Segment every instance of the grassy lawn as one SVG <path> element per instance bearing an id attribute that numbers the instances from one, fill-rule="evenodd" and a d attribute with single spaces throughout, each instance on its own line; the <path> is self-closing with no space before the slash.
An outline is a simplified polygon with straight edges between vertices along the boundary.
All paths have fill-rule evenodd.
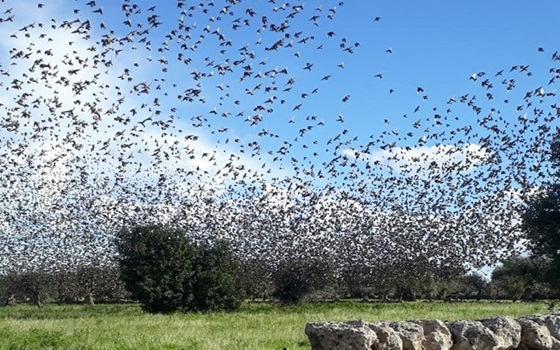
<path id="1" fill-rule="evenodd" d="M 477 319 L 500 315 L 518 316 L 527 314 L 547 312 L 547 303 L 494 303 L 490 302 L 454 303 L 432 303 L 426 302 L 404 303 L 375 303 L 343 302 L 341 303 L 306 305 L 298 307 L 281 307 L 265 304 L 246 304 L 237 313 L 152 315 L 144 314 L 137 305 L 106 305 L 84 306 L 79 305 L 65 306 L 49 304 L 42 311 L 31 305 L 0 307 L 0 349 L 206 349 L 211 350 L 238 349 L 279 350 L 284 349 L 310 349 L 304 330 L 307 321 L 342 321 L 360 319 L 369 321 L 427 319 L 437 318 L 442 320 Z"/>

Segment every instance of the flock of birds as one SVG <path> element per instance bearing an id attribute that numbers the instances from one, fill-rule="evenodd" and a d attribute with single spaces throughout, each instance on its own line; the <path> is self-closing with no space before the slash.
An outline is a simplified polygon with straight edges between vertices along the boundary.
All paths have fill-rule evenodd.
<path id="1" fill-rule="evenodd" d="M 532 82 L 533 67 L 521 64 L 496 72 L 477 72 L 470 77 L 473 91 L 447 100 L 442 106 L 427 108 L 428 93 L 420 86 L 415 92 L 425 103 L 403 114 L 408 130 L 392 128 L 393 119 L 380 120 L 376 133 L 366 136 L 351 128 L 343 109 L 353 97 L 331 83 L 335 75 L 345 75 L 344 56 L 359 55 L 362 45 L 334 31 L 338 13 L 344 10 L 344 1 L 323 1 L 323 5 L 311 6 L 298 0 L 285 3 L 275 0 L 260 4 L 238 0 L 178 0 L 174 2 L 76 0 L 65 14 L 50 18 L 55 2 L 20 1 L 0 3 L 0 33 L 3 37 L 0 76 L 0 271 L 46 268 L 71 268 L 84 263 L 102 264 L 114 262 L 113 233 L 128 225 L 158 222 L 184 227 L 196 240 L 228 239 L 241 257 L 272 264 L 284 259 L 319 258 L 341 265 L 391 266 L 406 261 L 423 261 L 434 266 L 450 264 L 493 265 L 502 257 L 523 250 L 519 216 L 525 202 L 551 174 L 546 148 L 559 129 L 555 87 L 560 73 L 560 55 L 538 48 L 537 54 L 551 56 L 547 82 Z M 324 89 L 341 93 L 336 116 L 313 113 Z M 320 51 L 328 47 L 339 49 L 338 65 L 328 66 Z M 288 68 L 282 62 L 287 55 L 300 66 Z M 372 73 L 372 84 L 389 77 Z M 528 91 L 519 91 L 519 83 L 535 85 Z M 383 19 L 374 15 L 371 26 Z"/>

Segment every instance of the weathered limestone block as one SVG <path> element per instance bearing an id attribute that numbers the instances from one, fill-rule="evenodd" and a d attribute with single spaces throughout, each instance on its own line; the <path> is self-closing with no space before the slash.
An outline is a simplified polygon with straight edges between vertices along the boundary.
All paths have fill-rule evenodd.
<path id="1" fill-rule="evenodd" d="M 489 319 L 483 320 L 480 322 L 493 333 L 497 342 L 495 350 L 511 350 L 515 349 L 519 346 L 521 338 L 521 327 L 517 321 L 510 317 L 497 317 Z"/>
<path id="2" fill-rule="evenodd" d="M 516 319 L 509 317 L 498 317 L 477 321 L 458 321 L 446 323 L 438 320 L 426 320 L 402 322 L 385 322 L 371 323 L 360 321 L 354 321 L 343 323 L 324 322 L 320 323 L 309 323 L 305 330 L 311 342 L 312 350 L 560 350 L 560 314 L 526 316 Z"/>
<path id="3" fill-rule="evenodd" d="M 420 324 L 412 322 L 394 322 L 389 324 L 391 328 L 395 330 L 395 331 L 402 340 L 402 350 L 424 350 L 423 345 L 425 340 L 423 327 Z"/>
<path id="4" fill-rule="evenodd" d="M 534 350 L 549 350 L 553 349 L 554 342 L 549 330 L 545 325 L 542 325 L 528 318 L 520 318 L 516 321 L 521 325 L 521 343 L 529 349 Z"/>
<path id="5" fill-rule="evenodd" d="M 522 318 L 531 320 L 536 322 L 547 327 L 552 337 L 560 340 L 560 314 L 556 313 L 555 314 L 539 315 L 530 315 L 522 317 Z"/>
<path id="6" fill-rule="evenodd" d="M 493 350 L 497 349 L 498 342 L 494 334 L 479 321 L 468 321 L 460 320 L 462 321 L 450 322 L 447 325 L 452 335 L 453 343 L 451 350 L 483 350 L 481 349 Z"/>
<path id="7" fill-rule="evenodd" d="M 368 323 L 368 326 L 376 333 L 377 337 L 377 341 L 374 342 L 371 349 L 376 350 L 403 350 L 403 343 L 399 335 L 395 330 L 390 327 L 389 323 L 385 322 L 381 322 L 379 323 Z"/>
<path id="8" fill-rule="evenodd" d="M 448 350 L 453 346 L 452 338 L 451 334 L 445 323 L 439 320 L 422 320 L 417 322 L 422 326 L 424 333 L 424 337 L 423 346 L 425 350 Z"/>
<path id="9" fill-rule="evenodd" d="M 543 322 L 546 326 L 548 329 L 550 333 L 555 339 L 560 340 L 560 314 L 556 313 L 555 314 L 543 315 Z"/>
<path id="10" fill-rule="evenodd" d="M 377 334 L 367 324 L 361 321 L 352 321 L 343 323 L 322 322 L 318 323 L 307 323 L 305 331 L 309 339 L 313 350 L 371 350 L 377 341 Z"/>
<path id="11" fill-rule="evenodd" d="M 522 343 L 526 345 L 528 349 L 541 349 L 545 348 L 553 350 L 560 350 L 560 315 L 556 314 L 549 315 L 535 315 L 527 316 L 517 319 L 522 328 Z"/>

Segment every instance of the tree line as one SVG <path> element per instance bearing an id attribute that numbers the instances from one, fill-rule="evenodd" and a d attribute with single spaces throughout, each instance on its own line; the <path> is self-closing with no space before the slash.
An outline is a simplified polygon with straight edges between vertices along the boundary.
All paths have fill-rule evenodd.
<path id="1" fill-rule="evenodd" d="M 419 261 L 382 268 L 357 265 L 337 271 L 322 261 L 291 260 L 274 267 L 264 265 L 261 261 L 233 258 L 228 252 L 227 245 L 223 244 L 214 247 L 191 261 L 185 266 L 175 266 L 182 271 L 168 269 L 161 254 L 150 261 L 139 261 L 138 269 L 147 274 L 142 278 L 137 272 L 129 274 L 118 266 L 84 267 L 73 271 L 13 273 L 0 277 L 0 299 L 5 306 L 20 303 L 33 303 L 40 307 L 45 303 L 78 304 L 141 302 L 145 311 L 160 313 L 179 311 L 192 311 L 205 312 L 224 309 L 235 310 L 242 301 L 259 302 L 278 302 L 284 304 L 339 301 L 350 298 L 366 301 L 399 301 L 428 300 L 452 301 L 471 300 L 499 300 L 526 301 L 560 299 L 558 281 L 554 277 L 557 268 L 544 258 L 526 257 L 510 258 L 494 270 L 489 278 L 475 272 L 470 272 L 460 267 L 436 270 Z M 415 273 L 419 269 L 425 269 L 422 274 Z"/>

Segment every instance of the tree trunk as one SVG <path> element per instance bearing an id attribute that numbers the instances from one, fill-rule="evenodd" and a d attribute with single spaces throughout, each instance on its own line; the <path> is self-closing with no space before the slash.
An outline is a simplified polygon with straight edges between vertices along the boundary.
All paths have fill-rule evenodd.
<path id="1" fill-rule="evenodd" d="M 93 295 L 91 292 L 87 294 L 86 300 L 87 304 L 92 305 L 94 305 L 95 304 Z"/>
<path id="2" fill-rule="evenodd" d="M 34 295 L 35 303 L 39 309 L 42 309 L 44 306 L 41 299 L 40 295 L 37 293 Z"/>
<path id="3" fill-rule="evenodd" d="M 406 288 L 401 295 L 402 295 L 401 300 L 408 301 L 416 301 L 417 297 L 415 292 L 414 290 L 410 288 Z"/>
<path id="4" fill-rule="evenodd" d="M 476 300 L 479 301 L 481 300 L 482 294 L 482 288 L 477 287 L 476 290 L 477 288 Z"/>
<path id="5" fill-rule="evenodd" d="M 532 288 L 530 287 L 526 287 L 523 294 L 521 298 L 523 302 L 524 300 L 525 302 L 529 301 L 532 301 L 533 299 L 532 292 Z"/>
<path id="6" fill-rule="evenodd" d="M 16 299 L 14 294 L 9 294 L 6 299 L 5 304 L 7 306 L 11 306 L 16 304 Z"/>

